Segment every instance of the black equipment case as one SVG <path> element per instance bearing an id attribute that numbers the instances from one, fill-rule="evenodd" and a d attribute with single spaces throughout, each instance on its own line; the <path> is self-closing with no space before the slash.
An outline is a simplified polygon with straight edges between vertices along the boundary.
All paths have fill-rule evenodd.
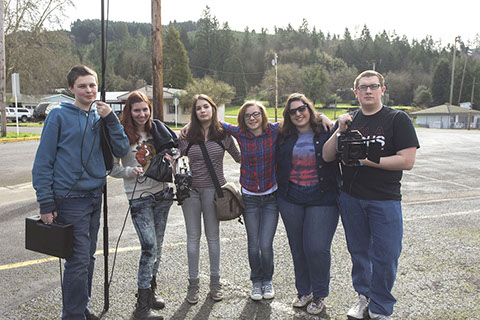
<path id="1" fill-rule="evenodd" d="M 66 225 L 55 223 L 48 225 L 42 222 L 39 216 L 26 217 L 25 244 L 26 249 L 61 258 L 66 258 L 73 255 L 73 225 L 69 224 Z"/>

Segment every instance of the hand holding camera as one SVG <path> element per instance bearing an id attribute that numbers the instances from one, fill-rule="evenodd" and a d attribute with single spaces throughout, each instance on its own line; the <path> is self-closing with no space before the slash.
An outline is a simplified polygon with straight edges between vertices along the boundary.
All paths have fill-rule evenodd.
<path id="1" fill-rule="evenodd" d="M 364 137 L 359 131 L 350 129 L 352 122 L 352 117 L 349 115 L 345 116 L 343 115 L 339 117 L 339 133 L 337 133 L 336 146 L 337 155 L 344 164 L 348 166 L 357 166 L 362 164 L 359 160 L 367 159 L 378 164 L 380 161 L 380 149 L 381 147 L 379 143 L 375 141 L 370 141 Z"/>

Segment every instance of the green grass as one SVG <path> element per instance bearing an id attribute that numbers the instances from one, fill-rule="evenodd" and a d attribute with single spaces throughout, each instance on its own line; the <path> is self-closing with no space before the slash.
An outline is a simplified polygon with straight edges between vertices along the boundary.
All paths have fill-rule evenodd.
<path id="1" fill-rule="evenodd" d="M 346 105 L 339 105 L 335 113 L 335 108 L 321 108 L 317 105 L 316 108 L 317 112 L 320 112 L 324 114 L 332 120 L 336 119 L 340 115 L 349 111 L 350 109 L 359 107 L 353 107 Z M 240 108 L 239 106 L 230 106 L 225 108 L 225 115 L 232 116 L 237 116 Z M 267 108 L 267 114 L 271 121 L 273 121 L 275 114 L 275 108 Z M 284 107 L 280 108 L 277 108 L 277 120 L 279 121 L 283 119 L 283 113 Z M 234 124 L 237 124 L 236 118 L 226 117 L 226 122 Z"/>
<path id="2" fill-rule="evenodd" d="M 19 127 L 39 127 L 43 126 L 43 121 L 41 122 L 35 122 L 19 123 Z M 16 127 L 16 123 L 14 122 L 12 123 L 8 123 L 6 124 L 7 126 Z"/>
<path id="3" fill-rule="evenodd" d="M 42 135 L 33 133 L 28 133 L 20 132 L 18 136 L 17 135 L 16 133 L 6 133 L 8 134 L 4 137 L 0 137 L 0 139 L 15 138 L 20 138 L 35 137 L 39 137 Z"/>
<path id="4" fill-rule="evenodd" d="M 323 108 L 321 104 L 317 104 L 316 107 L 317 112 L 320 112 L 326 115 L 331 121 L 335 120 L 342 114 L 347 113 L 354 110 L 359 108 L 359 106 L 352 106 L 348 104 L 338 104 L 337 109 L 333 108 Z M 225 108 L 225 115 L 232 116 L 237 116 L 240 108 L 240 106 L 229 106 Z M 275 108 L 266 108 L 268 117 L 271 118 L 270 121 L 273 121 L 275 114 Z M 283 113 L 284 107 L 280 108 L 277 108 L 277 118 L 280 122 L 283 118 Z M 407 111 L 413 107 L 407 106 L 396 106 L 392 108 L 403 110 L 403 111 Z M 234 124 L 237 124 L 236 118 L 227 117 L 226 122 Z"/>

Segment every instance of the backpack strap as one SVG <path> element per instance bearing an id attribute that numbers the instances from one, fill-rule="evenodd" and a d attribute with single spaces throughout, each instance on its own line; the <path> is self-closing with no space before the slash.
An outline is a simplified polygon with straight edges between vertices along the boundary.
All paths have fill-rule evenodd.
<path id="1" fill-rule="evenodd" d="M 217 193 L 220 198 L 223 198 L 224 196 L 223 192 L 221 188 L 211 160 L 207 152 L 206 147 L 204 142 L 199 142 L 199 146 L 203 154 L 204 159 L 211 177 L 215 187 Z"/>
<path id="2" fill-rule="evenodd" d="M 215 140 L 215 141 L 223 150 L 227 150 L 226 149 L 224 145 L 221 140 Z"/>

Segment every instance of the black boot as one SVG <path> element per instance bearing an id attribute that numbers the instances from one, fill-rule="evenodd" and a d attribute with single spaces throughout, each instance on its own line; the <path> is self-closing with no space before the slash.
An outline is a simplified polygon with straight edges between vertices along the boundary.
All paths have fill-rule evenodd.
<path id="1" fill-rule="evenodd" d="M 138 320 L 163 320 L 162 316 L 157 314 L 150 310 L 151 306 L 151 298 L 152 294 L 151 287 L 147 289 L 138 289 L 136 308 L 133 313 L 133 319 Z"/>
<path id="2" fill-rule="evenodd" d="M 163 309 L 165 306 L 165 301 L 161 298 L 155 294 L 156 288 L 157 290 L 156 276 L 153 276 L 151 281 L 152 299 L 151 307 L 154 309 L 158 309 L 156 310 Z"/>

